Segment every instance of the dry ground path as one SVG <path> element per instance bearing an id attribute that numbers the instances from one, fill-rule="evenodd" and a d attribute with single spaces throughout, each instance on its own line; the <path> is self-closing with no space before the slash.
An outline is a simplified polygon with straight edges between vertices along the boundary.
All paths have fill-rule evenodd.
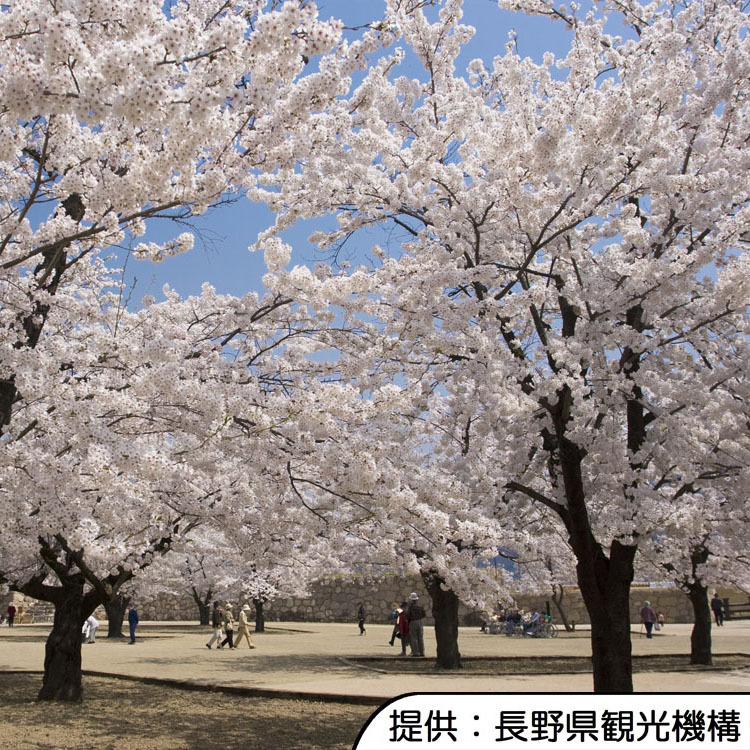
<path id="1" fill-rule="evenodd" d="M 268 632 L 254 635 L 257 649 L 219 650 L 205 648 L 210 630 L 190 623 L 143 622 L 139 627 L 137 645 L 97 638 L 96 644 L 83 646 L 83 670 L 97 673 L 192 682 L 196 684 L 304 694 L 313 697 L 354 696 L 376 703 L 407 692 L 591 692 L 591 674 L 571 674 L 488 676 L 452 672 L 430 673 L 429 664 L 435 653 L 434 629 L 426 628 L 426 674 L 385 673 L 361 666 L 347 659 L 366 656 L 398 656 L 399 646 L 389 647 L 390 625 L 368 625 L 366 636 L 359 636 L 356 624 L 318 623 L 270 623 Z M 591 656 L 588 632 L 580 631 L 553 639 L 521 639 L 480 633 L 477 628 L 460 628 L 459 645 L 463 656 Z M 750 692 L 750 668 L 730 671 L 709 670 L 636 673 L 634 679 L 636 692 Z M 37 671 L 42 669 L 45 639 L 50 625 L 23 625 L 12 628 L 0 626 L 0 671 Z M 639 636 L 637 624 L 633 629 L 633 654 L 688 654 L 691 625 L 669 625 L 651 640 Z M 734 621 L 712 631 L 714 653 L 750 653 L 750 621 Z"/>

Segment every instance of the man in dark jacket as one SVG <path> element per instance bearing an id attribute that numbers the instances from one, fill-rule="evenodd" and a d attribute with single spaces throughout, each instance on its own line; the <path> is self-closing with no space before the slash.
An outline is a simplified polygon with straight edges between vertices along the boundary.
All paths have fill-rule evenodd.
<path id="1" fill-rule="evenodd" d="M 130 645 L 135 644 L 136 639 L 135 635 L 136 631 L 136 627 L 139 622 L 139 619 L 136 607 L 132 602 L 128 609 L 128 618 L 130 633 Z"/>
<path id="2" fill-rule="evenodd" d="M 711 601 L 711 609 L 714 613 L 715 619 L 717 626 L 722 626 L 724 620 L 723 609 L 723 605 L 722 601 L 717 591 Z"/>
<path id="3" fill-rule="evenodd" d="M 412 592 L 409 597 L 409 605 L 407 609 L 407 618 L 409 625 L 409 633 L 411 652 L 410 656 L 415 657 L 424 657 L 423 619 L 427 616 L 424 609 L 419 603 L 419 597 L 416 592 Z"/>

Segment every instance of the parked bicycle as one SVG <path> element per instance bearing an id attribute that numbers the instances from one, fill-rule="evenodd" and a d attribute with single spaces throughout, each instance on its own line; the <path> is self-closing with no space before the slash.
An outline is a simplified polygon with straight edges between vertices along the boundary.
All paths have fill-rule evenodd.
<path id="1" fill-rule="evenodd" d="M 542 621 L 534 634 L 533 632 L 532 637 L 551 638 L 557 637 L 558 633 L 558 630 L 556 625 L 550 621 Z"/>

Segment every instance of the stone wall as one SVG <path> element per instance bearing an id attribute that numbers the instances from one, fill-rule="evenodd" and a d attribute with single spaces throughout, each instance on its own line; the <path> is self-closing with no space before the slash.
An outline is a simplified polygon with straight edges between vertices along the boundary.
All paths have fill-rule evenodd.
<path id="1" fill-rule="evenodd" d="M 364 603 L 370 622 L 387 622 L 394 602 L 406 600 L 410 591 L 417 591 L 430 617 L 429 600 L 420 578 L 387 577 L 376 582 L 357 576 L 341 576 L 320 581 L 312 587 L 310 597 L 305 599 L 288 598 L 270 602 L 267 606 L 268 620 L 339 621 L 356 621 L 356 612 L 359 600 Z M 633 585 L 631 590 L 630 607 L 632 623 L 640 622 L 640 611 L 644 600 L 649 600 L 657 613 L 663 613 L 667 622 L 693 622 L 692 608 L 688 597 L 677 588 L 670 588 Z M 568 620 L 587 625 L 589 619 L 578 587 L 565 587 L 562 606 Z M 544 592 L 536 595 L 521 594 L 516 597 L 517 606 L 526 610 L 535 607 L 545 613 L 548 607 L 553 619 L 559 623 L 561 619 L 549 593 Z M 462 605 L 459 609 L 459 622 L 464 625 L 478 624 L 482 618 L 480 613 Z M 744 595 L 721 590 L 720 594 L 735 599 L 745 599 Z"/>
<path id="2" fill-rule="evenodd" d="M 388 622 L 393 604 L 403 602 L 413 590 L 417 592 L 429 615 L 429 598 L 420 577 L 403 578 L 392 574 L 376 579 L 353 574 L 330 577 L 311 585 L 309 597 L 302 598 L 292 597 L 275 599 L 264 604 L 265 618 L 270 621 L 355 622 L 359 602 L 364 603 L 368 622 L 380 623 Z M 191 596 L 184 594 L 168 594 L 153 600 L 137 599 L 139 617 L 144 620 L 198 620 L 198 608 Z M 235 605 L 235 612 L 246 601 L 230 594 L 227 598 Z M 468 616 L 469 610 L 462 607 L 461 613 Z M 250 601 L 253 616 L 255 612 Z"/>
<path id="3" fill-rule="evenodd" d="M 292 597 L 275 599 L 265 604 L 264 610 L 267 621 L 355 622 L 359 602 L 364 603 L 369 623 L 388 623 L 393 604 L 406 600 L 412 591 L 417 591 L 428 615 L 428 624 L 432 623 L 429 597 L 419 577 L 404 577 L 389 575 L 375 579 L 354 574 L 332 576 L 312 584 L 309 597 L 301 598 Z M 689 623 L 693 621 L 691 604 L 687 596 L 676 588 L 634 585 L 631 590 L 631 622 L 636 623 L 640 621 L 639 613 L 644 600 L 649 600 L 656 611 L 664 614 L 667 622 Z M 145 620 L 198 620 L 198 610 L 192 598 L 186 595 L 168 595 L 157 601 L 138 601 L 139 616 Z M 587 624 L 589 620 L 578 587 L 565 587 L 562 605 L 567 618 L 579 624 Z M 548 592 L 535 595 L 521 594 L 515 597 L 519 607 L 528 610 L 535 606 L 542 612 L 546 612 L 548 604 L 553 621 L 560 622 L 561 618 Z M 462 605 L 459 609 L 459 620 L 462 625 L 478 625 L 483 618 L 480 613 Z M 746 594 L 726 589 L 719 589 L 720 595 L 735 601 L 747 599 Z M 246 602 L 230 596 L 235 608 Z"/>
<path id="4" fill-rule="evenodd" d="M 407 600 L 411 592 L 417 592 L 428 616 L 427 622 L 431 623 L 430 599 L 420 577 L 415 576 L 405 577 L 390 575 L 375 579 L 359 575 L 338 575 L 321 580 L 311 586 L 309 598 L 283 598 L 271 601 L 264 607 L 269 620 L 286 620 L 332 622 L 356 622 L 359 603 L 364 605 L 368 623 L 389 623 L 393 605 Z M 469 611 L 463 606 L 459 612 L 465 617 Z"/>
<path id="5" fill-rule="evenodd" d="M 389 623 L 393 604 L 406 600 L 412 591 L 417 591 L 428 615 L 428 623 L 432 623 L 429 598 L 420 578 L 388 575 L 375 579 L 353 574 L 331 576 L 312 585 L 309 598 L 280 598 L 266 603 L 264 610 L 268 621 L 355 622 L 359 601 L 365 605 L 368 623 Z M 631 592 L 631 623 L 639 622 L 639 612 L 644 600 L 649 600 L 656 611 L 664 614 L 667 622 L 692 623 L 692 609 L 688 597 L 676 588 L 633 585 Z M 163 595 L 153 600 L 135 598 L 141 620 L 177 620 L 198 621 L 198 608 L 191 596 L 184 593 Z M 37 622 L 51 622 L 53 611 L 52 606 L 15 593 L 0 597 L 0 613 L 5 614 L 11 599 Z M 567 618 L 579 624 L 588 624 L 588 617 L 577 587 L 565 587 L 562 605 Z M 537 595 L 517 595 L 518 606 L 526 610 L 536 607 L 543 613 L 549 608 L 554 621 L 560 622 L 560 617 L 548 593 L 543 592 Z M 462 605 L 458 610 L 461 625 L 478 625 L 482 619 L 481 614 Z M 746 600 L 748 595 L 720 587 L 719 594 L 735 602 Z M 236 610 L 245 600 L 229 596 Z M 104 610 L 101 606 L 95 613 L 98 619 L 107 619 Z M 251 614 L 254 618 L 254 609 L 251 603 Z"/>
<path id="6" fill-rule="evenodd" d="M 192 596 L 184 592 L 163 594 L 154 599 L 141 599 L 137 597 L 133 599 L 137 609 L 140 620 L 174 621 L 189 620 L 199 621 L 199 609 Z"/>

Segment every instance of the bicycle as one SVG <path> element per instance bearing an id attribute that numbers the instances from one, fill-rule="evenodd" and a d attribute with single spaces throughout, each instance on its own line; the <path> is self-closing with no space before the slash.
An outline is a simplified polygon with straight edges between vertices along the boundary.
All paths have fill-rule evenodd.
<path id="1" fill-rule="evenodd" d="M 544 621 L 538 626 L 536 633 L 533 634 L 533 637 L 549 638 L 553 638 L 557 637 L 558 633 L 557 626 L 553 623 L 548 621 Z"/>

